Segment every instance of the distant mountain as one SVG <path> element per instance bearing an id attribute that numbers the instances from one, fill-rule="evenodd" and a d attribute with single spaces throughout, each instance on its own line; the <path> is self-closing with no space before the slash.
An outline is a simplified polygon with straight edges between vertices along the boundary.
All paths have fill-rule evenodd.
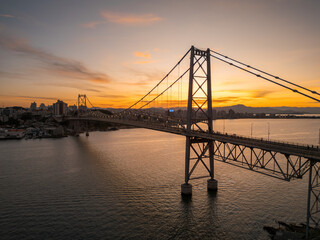
<path id="1" fill-rule="evenodd" d="M 238 104 L 240 105 L 236 105 L 224 107 L 214 107 L 213 109 L 217 111 L 224 111 L 228 112 L 231 109 L 236 112 L 239 113 L 254 113 L 285 114 L 320 114 L 320 107 L 284 107 L 286 106 L 280 107 L 248 107 L 244 105 Z M 111 111 L 120 111 L 124 109 L 120 108 L 103 108 L 103 109 Z M 185 110 L 188 108 L 184 107 L 176 107 L 173 109 L 177 110 L 179 109 L 183 110 Z M 166 110 L 165 108 L 155 108 L 158 109 Z"/>
<path id="2" fill-rule="evenodd" d="M 223 110 L 227 112 L 231 109 L 236 112 L 241 113 L 264 113 L 285 114 L 320 114 L 320 107 L 284 107 L 286 106 L 280 107 L 248 107 L 244 105 L 239 104 L 239 105 L 230 106 L 226 107 L 218 107 L 212 108 L 218 111 L 223 111 Z"/>

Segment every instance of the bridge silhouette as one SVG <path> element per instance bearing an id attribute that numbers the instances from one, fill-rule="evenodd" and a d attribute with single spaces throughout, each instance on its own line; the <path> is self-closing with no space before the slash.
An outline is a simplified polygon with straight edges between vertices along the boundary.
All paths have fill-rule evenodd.
<path id="1" fill-rule="evenodd" d="M 318 146 L 288 143 L 260 138 L 247 137 L 213 131 L 212 93 L 211 78 L 211 59 L 217 60 L 286 89 L 318 102 L 319 93 L 224 55 L 210 49 L 202 50 L 192 46 L 177 63 L 150 91 L 125 110 L 114 110 L 113 114 L 108 114 L 94 107 L 86 95 L 78 95 L 78 116 L 66 117 L 66 120 L 74 122 L 76 131 L 80 132 L 80 124 L 87 126 L 88 122 L 104 122 L 132 126 L 186 136 L 185 165 L 185 181 L 181 186 L 181 193 L 185 195 L 192 195 L 191 179 L 208 178 L 207 187 L 209 191 L 217 191 L 218 184 L 214 177 L 214 161 L 220 161 L 228 164 L 247 169 L 272 177 L 287 181 L 301 178 L 309 172 L 306 226 L 306 236 L 308 240 L 309 226 L 319 227 L 320 223 L 320 150 Z M 207 175 L 201 176 L 194 175 L 195 169 L 201 165 L 206 169 Z"/>

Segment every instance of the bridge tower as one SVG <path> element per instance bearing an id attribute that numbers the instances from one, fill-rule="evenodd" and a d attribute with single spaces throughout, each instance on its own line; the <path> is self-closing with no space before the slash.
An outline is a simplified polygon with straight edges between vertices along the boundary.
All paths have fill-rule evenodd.
<path id="1" fill-rule="evenodd" d="M 309 159 L 310 164 L 309 173 L 308 191 L 307 210 L 307 214 L 306 235 L 306 239 L 309 239 L 310 235 L 310 229 L 311 231 L 310 226 L 318 228 L 320 227 L 320 162 L 317 161 L 312 159 Z"/>
<path id="2" fill-rule="evenodd" d="M 81 112 L 85 112 L 87 109 L 87 99 L 86 94 L 78 94 L 78 115 Z"/>
<path id="3" fill-rule="evenodd" d="M 78 118 L 80 115 L 81 112 L 82 114 L 87 112 L 87 98 L 86 94 L 78 94 Z M 86 136 L 89 136 L 88 126 L 88 122 L 86 121 L 84 126 L 86 130 Z M 76 134 L 77 136 L 80 131 L 80 126 L 79 126 L 80 124 L 79 123 L 77 128 L 76 126 Z"/>
<path id="4" fill-rule="evenodd" d="M 185 183 L 181 185 L 181 194 L 186 195 L 192 195 L 192 185 L 188 182 L 193 179 L 204 178 L 210 177 L 207 183 L 208 190 L 217 191 L 217 182 L 214 178 L 214 156 L 213 141 L 193 136 L 192 131 L 196 130 L 202 132 L 213 133 L 212 121 L 213 119 L 212 112 L 211 74 L 210 49 L 205 51 L 197 49 L 192 45 L 190 55 L 189 84 L 188 95 L 187 118 L 186 148 L 185 155 Z M 191 177 L 195 170 L 199 165 L 203 165 L 208 174 L 205 176 L 201 176 Z"/>

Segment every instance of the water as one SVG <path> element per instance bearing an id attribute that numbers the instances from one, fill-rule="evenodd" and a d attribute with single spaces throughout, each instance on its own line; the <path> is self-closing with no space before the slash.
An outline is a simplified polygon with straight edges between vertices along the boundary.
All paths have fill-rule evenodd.
<path id="1" fill-rule="evenodd" d="M 192 199 L 183 199 L 180 194 L 180 185 L 184 180 L 184 163 L 185 137 L 143 129 L 124 129 L 112 132 L 94 132 L 88 137 L 83 136 L 54 139 L 7 141 L 0 141 L 0 239 L 269 239 L 267 233 L 263 231 L 263 225 L 274 225 L 274 219 L 291 222 L 304 222 L 306 213 L 307 177 L 301 180 L 286 182 L 216 161 L 215 171 L 219 189 L 216 194 L 207 194 L 205 179 L 192 181 L 193 189 Z M 271 129 L 270 138 L 313 144 L 317 144 L 320 122 L 316 119 L 277 119 L 268 121 Z M 219 120 L 214 123 L 215 130 L 250 135 L 252 121 L 254 135 L 262 137 L 267 135 L 267 120 Z"/>

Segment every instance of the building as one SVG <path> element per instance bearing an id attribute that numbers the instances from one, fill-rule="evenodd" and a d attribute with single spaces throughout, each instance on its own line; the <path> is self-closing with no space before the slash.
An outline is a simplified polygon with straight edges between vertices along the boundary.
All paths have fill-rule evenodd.
<path id="1" fill-rule="evenodd" d="M 5 107 L 7 108 L 3 109 L 2 114 L 6 116 L 11 117 L 14 111 L 14 109 L 9 107 Z"/>
<path id="2" fill-rule="evenodd" d="M 67 103 L 65 103 L 62 101 L 58 100 L 57 102 L 53 104 L 53 115 L 57 116 L 61 116 L 66 115 L 67 111 Z"/>
<path id="3" fill-rule="evenodd" d="M 41 109 L 39 110 L 45 110 L 46 108 L 45 104 L 43 103 L 41 103 L 39 108 Z"/>
<path id="4" fill-rule="evenodd" d="M 31 103 L 30 108 L 30 110 L 36 110 L 37 109 L 37 105 L 36 102 L 32 102 L 34 103 Z"/>
<path id="5" fill-rule="evenodd" d="M 0 129 L 0 139 L 20 139 L 24 137 L 25 135 L 25 131 L 22 129 Z"/>
<path id="6" fill-rule="evenodd" d="M 77 106 L 76 105 L 72 105 L 68 107 L 68 111 L 73 112 L 77 111 Z"/>

